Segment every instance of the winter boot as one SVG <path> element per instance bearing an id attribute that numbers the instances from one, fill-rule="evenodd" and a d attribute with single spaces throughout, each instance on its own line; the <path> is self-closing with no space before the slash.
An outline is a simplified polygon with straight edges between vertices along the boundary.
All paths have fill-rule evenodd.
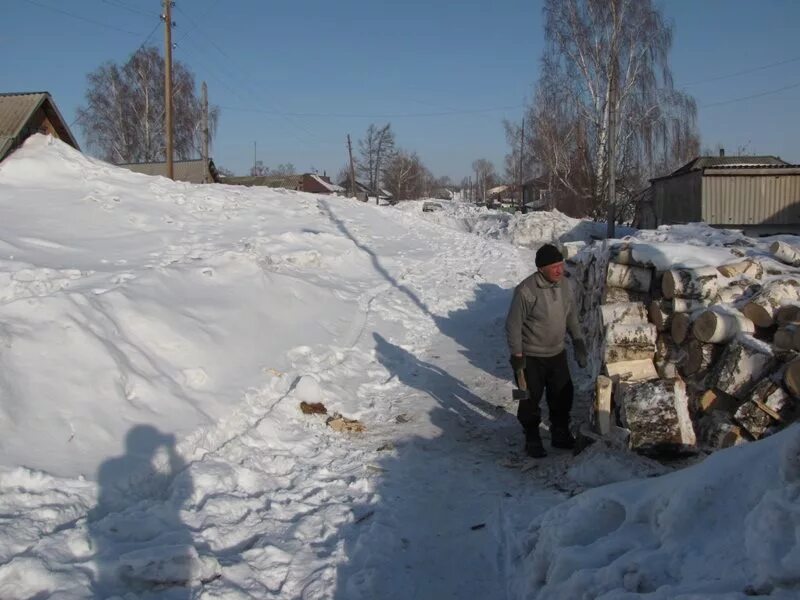
<path id="1" fill-rule="evenodd" d="M 551 427 L 551 445 L 553 448 L 564 449 L 574 449 L 575 445 L 575 439 L 568 427 Z"/>
<path id="2" fill-rule="evenodd" d="M 547 456 L 537 426 L 537 428 L 528 430 L 525 433 L 525 451 L 528 456 L 535 458 L 542 458 Z"/>

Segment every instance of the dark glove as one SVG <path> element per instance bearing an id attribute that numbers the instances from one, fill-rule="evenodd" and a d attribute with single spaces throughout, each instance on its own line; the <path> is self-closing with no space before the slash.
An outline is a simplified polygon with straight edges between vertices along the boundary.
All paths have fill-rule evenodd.
<path id="1" fill-rule="evenodd" d="M 510 361 L 512 368 L 515 372 L 520 370 L 524 370 L 526 362 L 525 360 L 525 356 L 519 356 L 513 355 L 510 357 Z"/>
<path id="2" fill-rule="evenodd" d="M 578 338 L 577 340 L 573 340 L 573 344 L 575 356 L 576 361 L 581 368 L 586 368 L 588 363 L 587 349 L 583 340 Z"/>

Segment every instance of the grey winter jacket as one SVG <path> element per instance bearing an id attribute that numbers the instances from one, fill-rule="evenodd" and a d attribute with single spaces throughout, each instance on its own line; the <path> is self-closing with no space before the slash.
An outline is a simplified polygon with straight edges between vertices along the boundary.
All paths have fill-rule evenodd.
<path id="1" fill-rule="evenodd" d="M 572 300 L 568 280 L 562 279 L 557 283 L 550 282 L 538 271 L 523 281 L 516 287 L 506 321 L 506 332 L 510 353 L 541 357 L 555 356 L 564 350 L 565 336 L 568 327 L 573 341 L 583 339 Z"/>

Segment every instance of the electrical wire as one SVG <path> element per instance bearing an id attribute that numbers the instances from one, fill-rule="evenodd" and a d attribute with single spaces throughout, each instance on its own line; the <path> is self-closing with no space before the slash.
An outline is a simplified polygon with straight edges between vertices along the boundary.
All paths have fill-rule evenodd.
<path id="1" fill-rule="evenodd" d="M 775 67 L 800 61 L 800 56 L 776 62 L 759 66 L 728 74 L 713 77 L 681 84 L 676 87 L 685 87 L 723 80 L 740 76 L 764 70 Z"/>
<path id="2" fill-rule="evenodd" d="M 776 89 L 762 92 L 742 97 L 710 103 L 700 105 L 701 108 L 705 108 L 725 105 L 770 95 L 775 94 L 792 89 L 800 87 L 800 82 L 799 82 Z"/>
<path id="3" fill-rule="evenodd" d="M 147 12 L 128 6 L 121 2 L 116 2 L 112 0 L 101 0 L 102 3 L 118 8 L 125 10 L 131 13 L 145 16 L 149 17 L 158 16 L 154 13 Z"/>
<path id="4" fill-rule="evenodd" d="M 76 19 L 112 30 L 139 37 L 141 33 L 120 28 L 98 21 L 81 16 L 64 10 L 60 8 L 37 2 L 36 0 L 23 0 L 26 2 L 33 5 L 60 13 Z"/>

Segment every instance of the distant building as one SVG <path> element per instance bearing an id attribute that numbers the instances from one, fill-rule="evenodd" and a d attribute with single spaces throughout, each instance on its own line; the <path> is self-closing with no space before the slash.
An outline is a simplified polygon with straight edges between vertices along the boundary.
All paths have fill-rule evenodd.
<path id="1" fill-rule="evenodd" d="M 224 177 L 221 182 L 230 185 L 259 186 L 277 188 L 321 194 L 329 194 L 344 195 L 346 188 L 332 183 L 328 176 L 309 173 L 295 175 L 241 176 Z"/>
<path id="2" fill-rule="evenodd" d="M 550 205 L 550 186 L 547 177 L 536 177 L 523 182 L 523 204 L 527 210 L 547 210 Z"/>
<path id="3" fill-rule="evenodd" d="M 206 174 L 203 159 L 195 159 L 197 160 L 173 161 L 173 170 L 174 180 L 200 184 L 205 183 L 216 183 L 220 182 L 220 177 L 214 164 L 213 160 L 209 159 L 208 164 L 208 177 Z M 118 164 L 117 166 L 139 173 L 154 176 L 167 176 L 167 167 L 166 162 L 150 162 L 148 163 L 132 163 Z"/>
<path id="4" fill-rule="evenodd" d="M 792 165 L 775 156 L 726 156 L 722 149 L 719 156 L 704 156 L 696 158 L 667 176 L 653 179 L 637 205 L 636 225 L 642 228 L 652 228 L 666 224 L 676 224 L 701 221 L 713 226 L 745 230 L 750 234 L 800 233 L 800 165 Z"/>
<path id="5" fill-rule="evenodd" d="M 17 148 L 30 136 L 36 133 L 48 134 L 61 140 L 78 150 L 80 149 L 76 140 L 48 92 L 34 92 L 30 93 L 0 93 L 0 161 Z"/>

